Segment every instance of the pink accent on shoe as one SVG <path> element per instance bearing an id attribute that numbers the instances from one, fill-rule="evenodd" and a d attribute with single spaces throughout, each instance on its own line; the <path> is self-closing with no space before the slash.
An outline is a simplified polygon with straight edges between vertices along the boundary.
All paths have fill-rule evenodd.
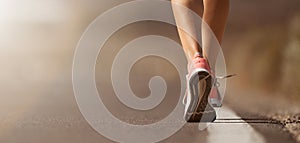
<path id="1" fill-rule="evenodd" d="M 209 97 L 212 98 L 219 99 L 218 90 L 216 86 L 212 86 L 211 92 Z"/>
<path id="2" fill-rule="evenodd" d="M 188 71 L 190 75 L 195 69 L 201 68 L 204 69 L 208 72 L 210 73 L 210 67 L 206 59 L 201 57 L 200 54 L 196 54 L 189 65 Z"/>

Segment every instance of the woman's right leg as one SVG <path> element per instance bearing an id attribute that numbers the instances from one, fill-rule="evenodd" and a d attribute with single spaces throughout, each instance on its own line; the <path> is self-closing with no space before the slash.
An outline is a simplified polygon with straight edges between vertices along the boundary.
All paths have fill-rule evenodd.
<path id="1" fill-rule="evenodd" d="M 181 26 L 185 28 L 185 30 L 188 29 L 189 35 L 187 32 L 178 27 L 178 31 L 182 45 L 184 51 L 189 62 L 193 59 L 196 53 L 200 53 L 202 57 L 202 49 L 197 41 L 198 40 L 192 37 L 200 38 L 202 37 L 197 37 L 198 34 L 200 34 L 201 24 L 197 25 L 194 18 L 190 12 L 186 9 L 185 9 L 181 7 L 185 7 L 191 10 L 192 10 L 201 17 L 202 17 L 203 13 L 203 0 L 171 0 L 172 4 L 173 11 L 176 22 L 176 24 Z M 192 35 L 189 34 L 194 34 Z"/>
<path id="2" fill-rule="evenodd" d="M 181 40 L 182 46 L 189 62 L 188 66 L 187 85 L 187 91 L 186 95 L 184 99 L 185 108 L 184 115 L 185 120 L 189 122 L 211 122 L 215 120 L 216 114 L 213 108 L 207 108 L 210 110 L 206 110 L 208 103 L 208 97 L 212 86 L 212 82 L 210 73 L 210 69 L 203 53 L 202 49 L 197 41 L 202 41 L 201 30 L 201 25 L 202 27 L 201 19 L 195 17 L 194 13 L 189 10 L 193 11 L 201 17 L 203 13 L 203 0 L 172 0 L 172 5 L 173 11 L 178 29 L 178 32 Z"/>

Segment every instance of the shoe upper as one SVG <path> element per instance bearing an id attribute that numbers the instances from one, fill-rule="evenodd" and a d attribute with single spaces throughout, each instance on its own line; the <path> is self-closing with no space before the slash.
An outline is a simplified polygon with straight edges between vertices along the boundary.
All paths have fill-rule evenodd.
<path id="1" fill-rule="evenodd" d="M 210 67 L 206 59 L 202 57 L 199 55 L 194 55 L 196 56 L 192 59 L 190 64 L 189 65 L 189 66 L 188 70 L 189 74 L 193 72 L 193 70 L 200 68 L 207 70 L 209 73 L 210 71 Z"/>

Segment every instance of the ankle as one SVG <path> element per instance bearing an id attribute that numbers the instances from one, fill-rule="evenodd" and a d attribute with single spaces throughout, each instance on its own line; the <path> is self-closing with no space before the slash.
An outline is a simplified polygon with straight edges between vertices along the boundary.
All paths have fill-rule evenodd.
<path id="1" fill-rule="evenodd" d="M 203 54 L 200 52 L 196 52 L 195 54 L 194 52 L 193 59 L 195 58 L 199 58 L 197 57 L 203 58 Z"/>

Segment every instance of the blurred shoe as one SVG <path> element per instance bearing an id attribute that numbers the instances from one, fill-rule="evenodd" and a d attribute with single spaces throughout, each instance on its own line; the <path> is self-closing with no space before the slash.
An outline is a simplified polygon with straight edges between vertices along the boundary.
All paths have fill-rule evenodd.
<path id="1" fill-rule="evenodd" d="M 210 105 L 212 105 L 214 107 L 222 107 L 222 99 L 220 95 L 220 93 L 218 87 L 214 84 L 213 84 L 209 97 L 209 101 Z"/>
<path id="2" fill-rule="evenodd" d="M 184 100 L 185 108 L 184 117 L 187 122 L 213 122 L 216 118 L 216 113 L 214 109 L 208 103 L 208 97 L 210 93 L 212 86 L 212 77 L 210 74 L 210 68 L 206 59 L 201 57 L 200 54 L 196 54 L 193 59 L 189 65 L 187 79 L 187 91 Z"/>
<path id="3" fill-rule="evenodd" d="M 219 90 L 220 83 L 218 81 L 219 79 L 223 79 L 231 77 L 236 76 L 236 74 L 233 74 L 221 77 L 215 77 L 214 72 L 212 72 L 213 81 L 213 85 L 209 96 L 209 104 L 213 106 L 214 107 L 222 107 L 222 98 L 220 93 Z"/>
<path id="4" fill-rule="evenodd" d="M 219 82 L 218 82 L 214 71 L 211 71 L 211 74 L 213 79 L 213 83 L 211 91 L 209 97 L 209 101 L 210 105 L 212 105 L 214 107 L 221 107 L 222 105 L 222 99 L 218 88 L 219 86 Z"/>

